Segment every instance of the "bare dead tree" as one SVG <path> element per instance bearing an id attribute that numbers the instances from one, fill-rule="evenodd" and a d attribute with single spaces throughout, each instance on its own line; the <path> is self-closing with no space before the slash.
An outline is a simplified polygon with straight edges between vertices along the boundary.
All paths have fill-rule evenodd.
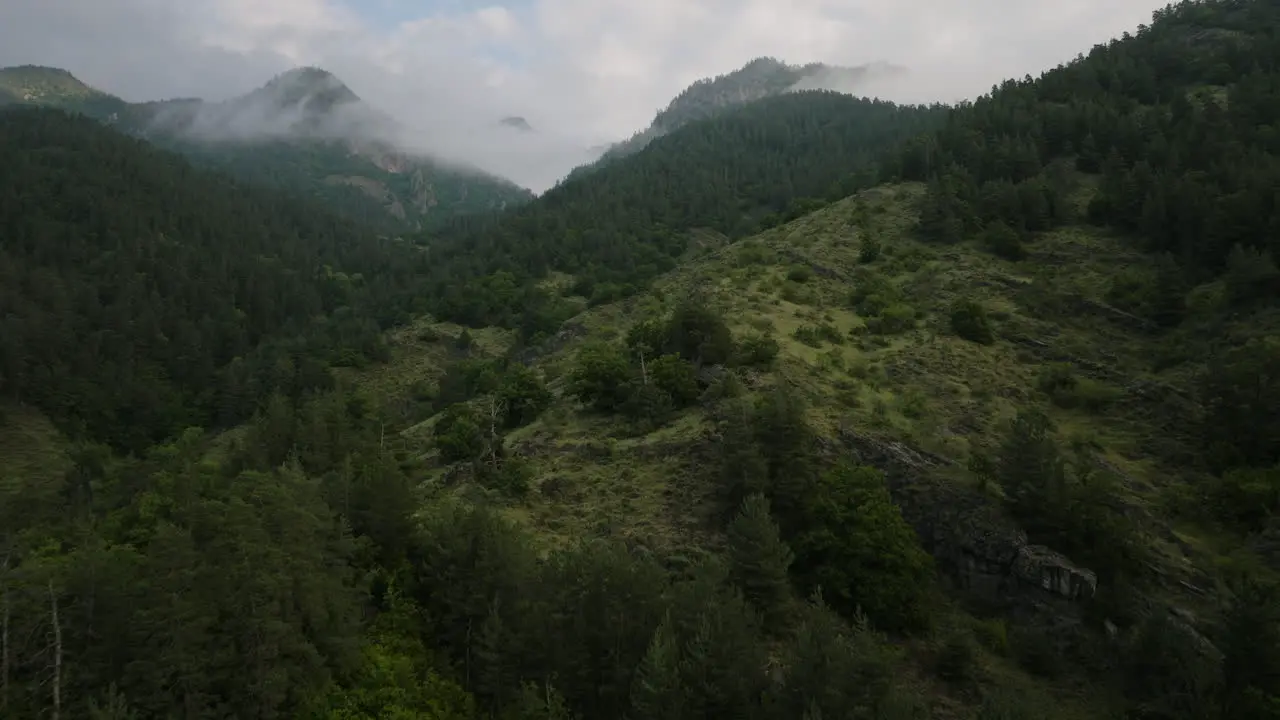
<path id="1" fill-rule="evenodd" d="M 500 442 L 497 428 L 500 420 L 505 410 L 505 403 L 497 399 L 497 397 L 491 395 L 489 399 L 489 410 L 490 430 L 488 446 L 491 467 L 496 470 L 498 466 L 498 460 L 497 453 Z"/>
<path id="2" fill-rule="evenodd" d="M 638 349 L 640 362 L 642 373 L 642 383 L 647 386 L 648 384 L 646 354 L 647 346 L 642 344 Z"/>

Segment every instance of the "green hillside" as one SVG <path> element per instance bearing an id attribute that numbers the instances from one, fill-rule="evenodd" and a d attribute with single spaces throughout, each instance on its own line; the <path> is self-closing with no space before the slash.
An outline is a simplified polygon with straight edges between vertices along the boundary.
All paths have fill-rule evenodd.
<path id="1" fill-rule="evenodd" d="M 565 316 L 565 302 L 551 298 L 532 304 L 526 292 L 549 270 L 576 274 L 572 293 L 597 303 L 628 296 L 687 256 L 801 214 L 874 182 L 877 156 L 890 146 L 941 123 L 944 111 L 857 99 L 836 93 L 814 91 L 769 98 L 715 118 L 690 124 L 660 139 L 643 151 L 602 168 L 588 177 L 571 178 L 529 204 L 506 214 L 467 217 L 422 239 L 437 265 L 435 314 L 471 325 L 497 324 L 524 329 L 526 335 L 552 331 Z"/>
<path id="2" fill-rule="evenodd" d="M 50 111 L 0 111 L 0 627 L 0 700 L 2 717 L 538 718 L 1211 719 L 1275 718 L 1280 704 L 1280 275 L 1275 262 L 1280 13 L 1261 0 L 1211 0 L 1162 9 L 1151 25 L 1052 71 L 952 109 L 905 108 L 821 93 L 775 97 L 686 127 L 512 212 L 475 218 L 396 243 L 279 195 L 249 189 L 89 122 Z"/>

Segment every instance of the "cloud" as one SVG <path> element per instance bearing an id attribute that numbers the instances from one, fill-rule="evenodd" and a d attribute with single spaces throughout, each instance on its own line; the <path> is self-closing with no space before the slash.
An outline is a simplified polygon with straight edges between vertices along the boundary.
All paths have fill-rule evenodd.
<path id="1" fill-rule="evenodd" d="M 592 155 L 591 146 L 626 137 L 646 125 L 674 94 L 696 79 L 731 71 L 753 57 L 769 54 L 792 63 L 819 62 L 853 65 L 879 61 L 909 68 L 909 73 L 888 75 L 867 92 L 907 103 L 975 97 L 1007 77 L 1036 74 L 1150 19 L 1151 0 L 971 0 L 605 0 L 494 0 L 490 4 L 443 0 L 279 0 L 0 0 L 0 65 L 32 63 L 64 67 L 91 84 L 134 101 L 196 95 L 217 101 L 249 90 L 290 67 L 311 63 L 333 71 L 362 97 L 407 125 L 415 147 L 477 164 L 540 191 Z M 509 114 L 526 117 L 536 133 L 517 133 L 499 122 Z"/>

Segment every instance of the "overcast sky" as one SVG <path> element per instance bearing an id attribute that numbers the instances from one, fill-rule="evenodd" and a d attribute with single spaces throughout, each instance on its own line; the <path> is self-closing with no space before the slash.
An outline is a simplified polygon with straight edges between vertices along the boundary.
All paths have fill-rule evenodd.
<path id="1" fill-rule="evenodd" d="M 318 65 L 335 73 L 363 98 L 412 127 L 422 148 L 472 161 L 540 191 L 588 156 L 587 147 L 626 137 L 649 123 L 655 111 L 693 80 L 734 70 L 755 56 L 771 55 L 795 64 L 814 61 L 851 65 L 881 61 L 908 67 L 910 73 L 873 92 L 897 101 L 950 101 L 979 95 L 1006 77 L 1037 73 L 1149 20 L 1159 2 L 1143 0 L 499 0 L 493 3 L 458 0 L 0 0 L 0 65 L 37 64 L 66 68 L 88 83 L 132 101 L 197 96 L 215 101 L 248 91 L 294 65 Z M 505 115 L 523 115 L 538 132 L 524 137 L 496 124 Z"/>

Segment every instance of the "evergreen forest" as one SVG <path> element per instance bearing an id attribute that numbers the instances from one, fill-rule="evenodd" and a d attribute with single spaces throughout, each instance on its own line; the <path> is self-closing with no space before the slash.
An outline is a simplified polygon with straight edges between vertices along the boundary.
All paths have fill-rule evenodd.
<path id="1" fill-rule="evenodd" d="M 276 718 L 307 720 L 835 720 L 1263 720 L 1280 716 L 1280 5 L 1268 0 L 1182 0 L 1140 27 L 1034 78 L 1009 79 L 971 103 L 914 107 L 820 91 L 778 93 L 726 108 L 702 81 L 680 96 L 681 107 L 715 108 L 514 208 L 483 203 L 420 231 L 388 235 L 385 220 L 307 193 L 318 172 L 291 154 L 195 159 L 121 132 L 70 106 L 0 106 L 0 717 L 102 720 Z M 233 166 L 250 162 L 282 182 L 261 183 Z"/>

